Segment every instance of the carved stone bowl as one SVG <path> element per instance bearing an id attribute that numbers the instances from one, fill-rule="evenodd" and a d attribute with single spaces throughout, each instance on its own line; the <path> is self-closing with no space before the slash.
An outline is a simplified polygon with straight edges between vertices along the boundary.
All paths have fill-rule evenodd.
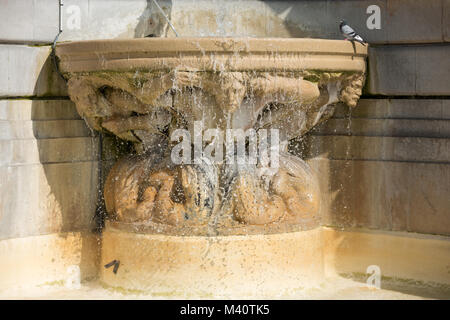
<path id="1" fill-rule="evenodd" d="M 195 38 L 152 38 L 148 39 L 84 41 L 59 44 L 56 49 L 60 69 L 68 80 L 69 94 L 79 113 L 93 129 L 111 133 L 135 144 L 135 152 L 117 162 L 111 171 L 105 185 L 105 202 L 112 223 L 129 224 L 140 230 L 175 235 L 218 235 L 261 233 L 276 233 L 311 228 L 319 224 L 320 191 L 313 173 L 302 160 L 288 153 L 287 142 L 291 139 L 301 136 L 333 114 L 336 104 L 342 102 L 353 108 L 357 104 L 365 79 L 367 47 L 346 41 L 310 39 Z M 265 170 L 259 153 L 256 163 L 243 165 L 205 159 L 204 153 L 192 162 L 174 163 L 171 151 L 176 143 L 172 137 L 180 129 L 185 129 L 191 139 L 199 135 L 203 137 L 209 128 L 224 133 L 231 129 L 261 133 L 265 130 L 276 129 L 279 155 L 276 170 Z M 207 141 L 201 140 L 200 149 L 204 148 Z M 276 141 L 274 132 L 269 140 Z"/>

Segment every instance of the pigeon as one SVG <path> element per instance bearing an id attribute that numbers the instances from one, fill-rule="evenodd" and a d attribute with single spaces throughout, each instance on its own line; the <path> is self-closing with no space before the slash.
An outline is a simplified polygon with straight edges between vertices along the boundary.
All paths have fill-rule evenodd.
<path id="1" fill-rule="evenodd" d="M 347 24 L 345 20 L 342 20 L 340 23 L 339 27 L 341 32 L 347 40 L 354 41 L 356 41 L 360 43 L 365 46 L 365 42 L 360 35 L 357 34 L 354 29 Z"/>

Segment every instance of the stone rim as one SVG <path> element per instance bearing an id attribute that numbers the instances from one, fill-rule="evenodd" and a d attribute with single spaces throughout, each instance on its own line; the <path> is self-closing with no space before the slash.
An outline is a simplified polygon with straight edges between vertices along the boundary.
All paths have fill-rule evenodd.
<path id="1" fill-rule="evenodd" d="M 56 53 L 60 60 L 60 67 L 63 73 L 70 73 L 104 71 L 121 71 L 137 69 L 155 70 L 168 70 L 176 68 L 180 70 L 220 71 L 221 69 L 229 71 L 299 71 L 304 70 L 343 71 L 354 71 L 365 72 L 366 68 L 367 47 L 357 43 L 353 46 L 351 42 L 342 40 L 332 40 L 301 38 L 144 38 L 140 39 L 117 40 L 115 39 L 105 40 L 79 41 L 57 44 Z"/>

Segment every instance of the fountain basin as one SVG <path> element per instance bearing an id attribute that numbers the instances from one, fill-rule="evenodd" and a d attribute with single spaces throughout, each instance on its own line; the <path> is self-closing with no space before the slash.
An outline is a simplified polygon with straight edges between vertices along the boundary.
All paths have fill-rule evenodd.
<path id="1" fill-rule="evenodd" d="M 195 236 L 185 237 L 131 232 L 122 228 L 115 228 L 109 225 L 103 234 L 102 257 L 102 266 L 115 259 L 120 260 L 120 266 L 116 275 L 110 269 L 102 268 L 100 276 L 102 282 L 109 287 L 166 296 L 204 297 L 264 296 L 273 298 L 291 294 L 296 291 L 306 288 L 319 286 L 323 280 L 324 273 L 322 232 L 320 228 L 300 232 L 265 235 L 220 236 L 214 237 Z"/>
<path id="2" fill-rule="evenodd" d="M 60 44 L 56 48 L 60 69 L 68 81 L 69 94 L 79 113 L 92 129 L 111 133 L 134 144 L 134 152 L 117 161 L 109 173 L 104 188 L 104 197 L 109 220 L 103 234 L 102 261 L 105 265 L 114 260 L 122 262 L 118 273 L 102 269 L 101 280 L 108 285 L 147 292 L 193 292 L 206 295 L 221 291 L 225 294 L 249 294 L 262 290 L 272 295 L 318 284 L 323 275 L 322 244 L 320 233 L 320 193 L 315 172 L 301 159 L 288 152 L 288 142 L 305 134 L 315 126 L 331 117 L 337 104 L 342 103 L 355 108 L 365 80 L 367 47 L 345 41 L 309 39 L 179 38 L 153 38 L 147 39 L 87 41 Z M 215 157 L 223 154 L 221 134 L 243 134 L 241 145 L 246 162 L 239 162 L 239 145 L 232 139 L 225 157 Z M 190 161 L 191 145 L 194 145 L 194 161 Z M 182 141 L 173 138 L 182 129 Z M 215 151 L 207 154 L 205 150 L 212 145 Z M 179 163 L 179 149 L 184 155 Z M 249 162 L 251 150 L 255 151 Z"/>

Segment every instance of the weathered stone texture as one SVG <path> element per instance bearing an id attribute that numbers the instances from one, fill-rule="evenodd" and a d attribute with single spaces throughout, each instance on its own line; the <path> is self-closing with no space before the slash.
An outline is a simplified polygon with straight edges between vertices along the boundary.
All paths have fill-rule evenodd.
<path id="1" fill-rule="evenodd" d="M 20 99 L 14 99 L 12 100 L 0 100 L 0 120 L 6 120 L 10 121 L 25 120 L 23 121 L 32 120 L 37 121 L 42 120 L 46 121 L 57 120 L 82 120 L 77 112 L 74 104 L 69 100 L 42 100 Z"/>
<path id="2" fill-rule="evenodd" d="M 388 137 L 366 136 L 310 136 L 305 138 L 307 149 L 306 153 L 308 157 L 313 157 L 328 158 L 338 160 L 369 160 L 396 161 L 450 163 L 450 139 L 429 138 L 415 137 Z"/>
<path id="3" fill-rule="evenodd" d="M 386 24 L 387 30 L 387 43 L 418 43 L 443 42 L 443 27 L 450 22 L 449 20 L 443 20 L 443 1 L 439 0 L 387 0 Z"/>
<path id="4" fill-rule="evenodd" d="M 444 25 L 443 23 L 444 40 L 448 42 L 450 41 L 450 22 L 449 24 L 450 18 L 450 0 L 443 0 L 443 17 Z"/>
<path id="5" fill-rule="evenodd" d="M 361 99 L 357 107 L 351 110 L 347 107 L 341 106 L 337 108 L 333 118 L 315 128 L 314 135 L 334 135 L 406 137 L 450 138 L 450 107 L 449 100 L 443 99 Z"/>
<path id="6" fill-rule="evenodd" d="M 74 105 L 68 100 L 0 100 L 0 188 L 1 192 L 0 203 L 0 239 L 71 231 L 88 230 L 94 227 L 92 217 L 95 211 L 97 200 L 99 146 L 98 137 L 93 137 L 91 132 L 77 114 Z"/>
<path id="7" fill-rule="evenodd" d="M 389 136 L 406 137 L 410 136 L 419 137 L 450 138 L 450 121 L 446 120 L 423 120 L 401 119 L 362 119 L 354 118 L 350 121 L 347 119 L 331 119 L 318 128 L 314 133 L 316 134 L 335 135 L 346 135 L 350 133 L 355 136 L 361 136 L 365 135 L 370 136 Z"/>
<path id="8" fill-rule="evenodd" d="M 445 99 L 362 99 L 356 108 L 352 110 L 352 120 L 348 118 L 349 112 L 348 108 L 339 107 L 332 120 L 316 129 L 303 151 L 320 178 L 323 195 L 322 211 L 325 217 L 323 224 L 341 227 L 360 227 L 385 230 L 405 231 L 446 235 L 450 235 L 450 174 L 449 101 Z"/>
<path id="9" fill-rule="evenodd" d="M 352 119 L 391 119 L 432 120 L 450 120 L 450 99 L 369 99 L 365 98 L 360 100 L 359 101 L 357 107 L 350 110 L 346 107 L 342 105 L 338 106 L 334 115 L 333 118 L 337 119 L 348 118 L 351 113 Z"/>
<path id="10" fill-rule="evenodd" d="M 0 61 L 3 61 L 0 65 L 0 97 L 45 96 L 67 96 L 67 88 L 65 82 L 54 70 L 53 64 L 50 56 L 51 50 L 50 46 L 35 47 L 20 45 L 0 45 Z"/>
<path id="11" fill-rule="evenodd" d="M 421 45 L 419 46 L 388 46 L 369 48 L 369 73 L 368 82 L 366 85 L 367 93 L 371 94 L 388 95 L 448 95 L 450 91 L 450 58 L 450 45 Z"/>
<path id="12" fill-rule="evenodd" d="M 312 159 L 308 161 L 316 172 L 320 173 L 320 186 L 323 194 L 322 211 L 324 216 L 323 225 L 339 227 L 361 227 L 375 229 L 450 235 L 450 199 L 447 195 L 450 191 L 450 164 L 413 163 L 382 161 L 357 161 Z"/>
<path id="13" fill-rule="evenodd" d="M 448 272 L 448 267 L 450 263 L 450 243 L 447 237 L 413 234 L 409 234 L 405 232 L 391 232 L 359 230 L 346 231 L 324 228 L 323 233 L 325 263 L 327 275 L 332 276 L 338 275 L 356 278 L 357 281 L 367 281 L 367 268 L 371 265 L 377 265 L 380 269 L 382 277 L 398 279 L 405 286 L 405 280 L 431 282 L 450 285 L 450 276 Z M 382 278 L 380 286 L 384 289 L 389 289 L 389 283 Z M 441 286 L 444 296 L 448 296 L 448 288 Z M 439 289 L 432 293 L 439 295 Z"/>
<path id="14" fill-rule="evenodd" d="M 96 208 L 98 176 L 98 163 L 94 161 L 87 162 L 25 165 L 0 167 L 0 188 L 2 195 L 0 203 L 0 239 L 54 233 L 68 231 L 90 230 L 94 227 L 93 218 Z"/>
<path id="15" fill-rule="evenodd" d="M 14 289 L 21 288 L 30 288 L 34 286 L 64 286 L 66 280 L 70 278 L 69 267 L 78 266 L 80 271 L 80 276 L 82 281 L 97 277 L 99 259 L 98 250 L 98 239 L 95 235 L 81 232 L 66 232 L 57 234 L 2 240 L 0 240 L 0 291 L 4 290 L 8 297 L 14 296 Z M 16 297 L 22 300 L 23 297 Z"/>

